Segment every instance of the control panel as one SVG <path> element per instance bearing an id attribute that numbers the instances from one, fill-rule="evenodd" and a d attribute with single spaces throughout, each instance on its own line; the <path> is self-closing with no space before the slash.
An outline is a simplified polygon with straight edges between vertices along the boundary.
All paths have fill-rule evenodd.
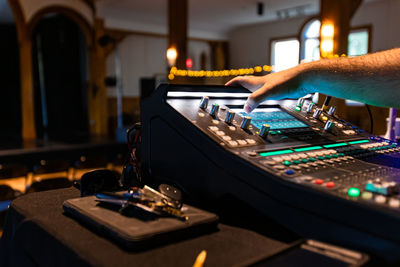
<path id="1" fill-rule="evenodd" d="M 150 173 L 164 177 L 169 177 L 173 183 L 187 193 L 187 197 L 199 202 L 217 199 L 226 195 L 232 195 L 279 221 L 293 230 L 305 235 L 375 253 L 385 258 L 388 254 L 400 261 L 400 254 L 391 252 L 400 251 L 400 198 L 399 194 L 400 172 L 400 146 L 394 141 L 373 135 L 337 116 L 335 107 L 326 102 L 323 107 L 319 107 L 311 98 L 301 98 L 297 100 L 265 101 L 249 115 L 243 111 L 243 105 L 249 94 L 246 89 L 214 86 L 190 86 L 166 85 L 160 87 L 151 98 L 143 103 L 142 108 L 144 168 Z M 336 233 L 324 232 L 324 225 Z M 374 242 L 382 244 L 378 249 Z"/>

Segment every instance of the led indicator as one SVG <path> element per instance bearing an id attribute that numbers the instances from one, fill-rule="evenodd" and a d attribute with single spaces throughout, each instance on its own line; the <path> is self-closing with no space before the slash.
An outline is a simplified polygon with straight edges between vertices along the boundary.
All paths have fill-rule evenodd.
<path id="1" fill-rule="evenodd" d="M 259 153 L 260 156 L 264 157 L 268 156 L 277 155 L 284 154 L 293 153 L 293 151 L 291 150 L 277 150 L 279 151 L 263 152 Z"/>
<path id="2" fill-rule="evenodd" d="M 365 139 L 364 140 L 352 141 L 349 142 L 349 144 L 354 144 L 367 143 L 370 141 Z"/>
<path id="3" fill-rule="evenodd" d="M 321 149 L 324 147 L 318 146 L 314 146 L 310 147 L 299 148 L 293 149 L 297 152 L 301 152 L 303 151 L 316 150 Z"/>
<path id="4" fill-rule="evenodd" d="M 301 111 L 301 107 L 297 106 L 295 108 L 296 111 Z"/>
<path id="5" fill-rule="evenodd" d="M 356 188 L 352 187 L 354 188 L 349 188 L 348 191 L 348 195 L 351 197 L 358 197 L 360 194 L 360 190 L 357 188 Z"/>
<path id="6" fill-rule="evenodd" d="M 323 145 L 324 148 L 330 148 L 343 146 L 347 146 L 349 144 L 345 143 L 334 143 L 336 144 Z"/>

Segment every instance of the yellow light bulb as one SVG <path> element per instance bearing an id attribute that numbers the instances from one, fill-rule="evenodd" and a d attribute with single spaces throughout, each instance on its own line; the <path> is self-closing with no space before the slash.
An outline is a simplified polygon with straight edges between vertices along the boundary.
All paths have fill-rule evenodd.
<path id="1" fill-rule="evenodd" d="M 169 80 L 172 80 L 176 77 L 172 74 L 169 74 L 168 77 Z"/>

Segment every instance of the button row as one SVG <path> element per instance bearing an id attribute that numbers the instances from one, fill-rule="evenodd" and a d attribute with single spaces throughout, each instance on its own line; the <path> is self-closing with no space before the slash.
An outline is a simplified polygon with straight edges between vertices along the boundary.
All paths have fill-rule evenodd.
<path id="1" fill-rule="evenodd" d="M 256 140 L 249 138 L 245 139 L 241 139 L 233 140 L 232 137 L 225 132 L 221 130 L 216 126 L 209 126 L 208 129 L 216 135 L 223 140 L 228 143 L 229 146 L 234 147 L 251 145 L 255 145 L 257 143 Z M 234 128 L 236 128 L 233 126 L 229 126 Z"/>

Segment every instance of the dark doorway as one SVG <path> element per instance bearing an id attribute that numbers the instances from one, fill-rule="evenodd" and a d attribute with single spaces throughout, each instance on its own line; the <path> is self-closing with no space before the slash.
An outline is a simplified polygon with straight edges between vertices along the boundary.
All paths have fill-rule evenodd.
<path id="1" fill-rule="evenodd" d="M 63 15 L 51 14 L 40 20 L 34 30 L 32 38 L 33 45 L 35 104 L 35 120 L 38 137 L 41 138 L 62 141 L 76 141 L 85 140 L 88 136 L 88 81 L 87 58 L 87 46 L 84 34 L 76 23 Z"/>
<path id="2" fill-rule="evenodd" d="M 2 36 L 0 44 L 1 57 L 0 70 L 0 95 L 1 93 L 0 102 L 0 123 L 1 127 L 0 136 L 0 140 L 7 140 L 6 143 L 10 143 L 10 140 L 17 141 L 21 138 L 21 108 L 20 99 L 21 95 L 20 90 L 20 80 L 19 57 L 19 49 L 17 35 L 17 30 L 15 24 L 0 24 L 0 35 Z"/>

